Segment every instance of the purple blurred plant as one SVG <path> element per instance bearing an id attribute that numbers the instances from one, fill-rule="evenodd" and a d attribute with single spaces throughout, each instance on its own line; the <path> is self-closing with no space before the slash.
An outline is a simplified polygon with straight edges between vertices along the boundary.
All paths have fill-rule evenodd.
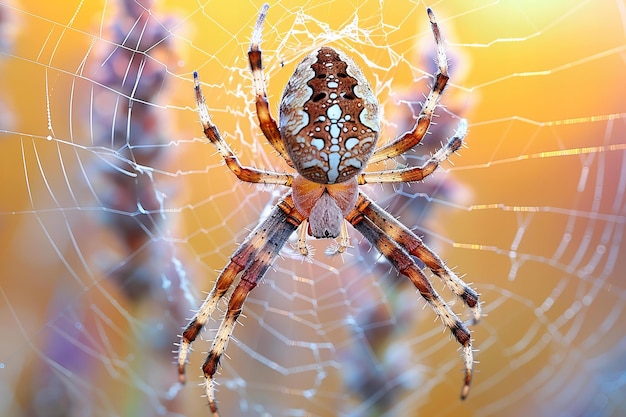
<path id="1" fill-rule="evenodd" d="M 134 326 L 133 338 L 127 342 L 133 345 L 112 348 L 133 351 L 140 360 L 132 365 L 134 377 L 145 379 L 157 395 L 160 403 L 167 408 L 175 408 L 174 401 L 166 391 L 172 384 L 171 350 L 189 307 L 185 304 L 184 271 L 166 235 L 171 227 L 163 209 L 165 197 L 171 197 L 170 189 L 164 190 L 165 181 L 159 181 L 158 168 L 168 164 L 169 116 L 158 103 L 168 99 L 167 81 L 168 67 L 176 61 L 170 29 L 177 23 L 174 17 L 161 15 L 150 8 L 153 1 L 121 0 L 116 3 L 118 12 L 110 17 L 103 37 L 93 50 L 94 60 L 88 68 L 92 89 L 77 92 L 82 100 L 89 100 L 92 104 L 84 109 L 89 113 L 79 119 L 90 122 L 93 149 L 107 149 L 89 162 L 86 170 L 88 187 L 100 208 L 76 228 L 81 252 L 85 253 L 95 280 L 104 280 L 126 297 L 119 304 L 141 322 L 142 326 Z M 51 416 L 87 415 L 92 389 L 77 389 L 80 379 L 98 385 L 96 368 L 98 360 L 89 350 L 109 349 L 92 345 L 103 335 L 92 335 L 90 312 L 75 302 L 70 310 L 62 287 L 48 308 L 54 326 L 47 341 L 44 354 L 59 367 L 74 375 L 75 385 L 63 383 L 63 374 L 53 371 L 39 374 L 33 381 L 35 397 L 24 415 Z M 154 415 L 154 404 L 136 404 L 147 401 L 154 402 L 154 398 L 130 395 L 117 405 L 120 410 L 139 410 L 146 415 Z M 137 364 L 143 364 L 143 369 L 136 369 Z"/>

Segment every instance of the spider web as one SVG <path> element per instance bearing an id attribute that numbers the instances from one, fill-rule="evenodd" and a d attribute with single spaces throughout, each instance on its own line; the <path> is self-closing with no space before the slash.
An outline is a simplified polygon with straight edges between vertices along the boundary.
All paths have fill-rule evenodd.
<path id="1" fill-rule="evenodd" d="M 288 245 L 261 284 L 250 296 L 217 375 L 219 404 L 225 416 L 398 416 L 411 415 L 470 416 L 617 416 L 626 414 L 626 339 L 623 326 L 626 304 L 624 230 L 626 222 L 626 5 L 625 1 L 527 2 L 481 0 L 461 2 L 294 2 L 283 0 L 271 4 L 261 43 L 271 106 L 276 111 L 283 86 L 303 55 L 321 44 L 332 44 L 357 57 L 382 104 L 384 140 L 406 131 L 432 81 L 434 49 L 425 8 L 433 7 L 446 40 L 452 78 L 426 143 L 395 163 L 419 164 L 452 133 L 460 116 L 469 119 L 468 146 L 424 183 L 366 188 L 367 193 L 420 235 L 481 293 L 486 317 L 474 330 L 478 372 L 468 401 L 457 400 L 462 377 L 459 349 L 415 291 L 352 229 L 350 254 L 332 258 L 323 254 L 328 242 L 312 242 L 317 254 L 303 262 Z M 215 319 L 194 347 L 185 388 L 178 387 L 172 351 L 178 334 L 239 242 L 279 198 L 282 189 L 237 183 L 201 135 L 193 101 L 191 73 L 198 69 L 214 120 L 244 163 L 279 171 L 285 169 L 256 126 L 246 53 L 259 6 L 256 2 L 92 1 L 44 2 L 0 1 L 0 167 L 3 196 L 0 202 L 0 335 L 0 414 L 14 416 L 208 416 L 199 369 L 218 323 Z M 445 299 L 453 303 L 455 298 L 435 282 Z M 459 301 L 453 309 L 467 319 Z"/>

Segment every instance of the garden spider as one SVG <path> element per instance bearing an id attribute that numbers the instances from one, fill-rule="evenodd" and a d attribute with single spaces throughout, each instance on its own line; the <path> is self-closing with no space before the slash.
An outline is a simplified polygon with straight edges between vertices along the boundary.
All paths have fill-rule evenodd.
<path id="1" fill-rule="evenodd" d="M 304 58 L 289 80 L 281 99 L 278 126 L 270 114 L 263 76 L 260 43 L 263 23 L 269 6 L 265 4 L 260 11 L 248 55 L 256 94 L 256 111 L 262 132 L 278 153 L 298 174 L 273 172 L 242 166 L 211 120 L 201 89 L 198 75 L 194 72 L 195 94 L 200 119 L 205 135 L 221 154 L 230 170 L 242 181 L 292 187 L 273 209 L 268 217 L 257 225 L 231 257 L 198 311 L 183 331 L 178 354 L 179 382 L 184 383 L 187 358 L 191 345 L 224 295 L 234 286 L 226 312 L 203 366 L 206 392 L 213 416 L 218 416 L 214 388 L 214 376 L 247 296 L 267 271 L 292 233 L 300 227 L 300 236 L 297 246 L 303 256 L 308 256 L 306 234 L 319 238 L 340 238 L 336 252 L 342 252 L 348 247 L 347 226 L 348 222 L 377 248 L 400 273 L 408 277 L 461 345 L 464 363 L 464 382 L 460 398 L 468 396 L 473 367 L 473 351 L 470 331 L 441 298 L 413 258 L 419 259 L 436 275 L 472 310 L 472 325 L 481 318 L 481 309 L 478 294 L 446 266 L 444 262 L 411 231 L 360 191 L 357 186 L 368 183 L 390 183 L 419 181 L 426 177 L 462 145 L 467 128 L 466 120 L 461 120 L 456 134 L 421 166 L 373 172 L 363 172 L 368 165 L 401 155 L 418 144 L 427 132 L 435 109 L 448 80 L 446 55 L 434 14 L 427 9 L 436 44 L 438 69 L 434 83 L 412 130 L 381 147 L 376 148 L 379 131 L 378 102 L 358 65 L 342 51 L 323 46 Z M 241 273 L 239 281 L 235 284 L 235 278 Z"/>

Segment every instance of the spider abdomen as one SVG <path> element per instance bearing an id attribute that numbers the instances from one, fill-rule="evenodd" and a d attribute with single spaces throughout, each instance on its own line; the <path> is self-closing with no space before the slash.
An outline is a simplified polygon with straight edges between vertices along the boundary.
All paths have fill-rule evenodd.
<path id="1" fill-rule="evenodd" d="M 355 176 L 364 169 L 375 147 L 379 133 L 378 102 L 361 70 L 353 60 L 344 53 L 329 47 L 322 47 L 305 57 L 296 68 L 283 93 L 280 106 L 279 127 L 284 143 L 298 173 L 310 181 L 323 184 L 331 184 L 343 182 Z"/>

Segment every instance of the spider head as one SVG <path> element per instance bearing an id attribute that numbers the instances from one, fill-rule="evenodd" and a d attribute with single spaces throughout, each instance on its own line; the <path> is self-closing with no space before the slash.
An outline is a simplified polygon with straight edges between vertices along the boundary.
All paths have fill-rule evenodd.
<path id="1" fill-rule="evenodd" d="M 325 191 L 313 206 L 308 219 L 309 225 L 308 234 L 316 238 L 335 238 L 339 236 L 344 217 L 341 210 L 334 199 Z"/>
<path id="2" fill-rule="evenodd" d="M 344 182 L 352 178 L 364 169 L 377 143 L 379 132 L 379 123 L 378 102 L 361 70 L 349 56 L 342 52 L 329 47 L 322 47 L 305 57 L 296 68 L 283 93 L 280 105 L 279 128 L 290 157 L 298 173 L 310 181 L 322 184 L 332 184 Z"/>
<path id="3" fill-rule="evenodd" d="M 316 238 L 334 238 L 339 236 L 344 217 L 350 213 L 355 206 L 358 195 L 358 185 L 356 179 L 335 184 L 323 184 L 312 182 L 302 176 L 296 175 L 292 185 L 293 201 L 297 210 L 309 220 L 308 234 Z"/>

